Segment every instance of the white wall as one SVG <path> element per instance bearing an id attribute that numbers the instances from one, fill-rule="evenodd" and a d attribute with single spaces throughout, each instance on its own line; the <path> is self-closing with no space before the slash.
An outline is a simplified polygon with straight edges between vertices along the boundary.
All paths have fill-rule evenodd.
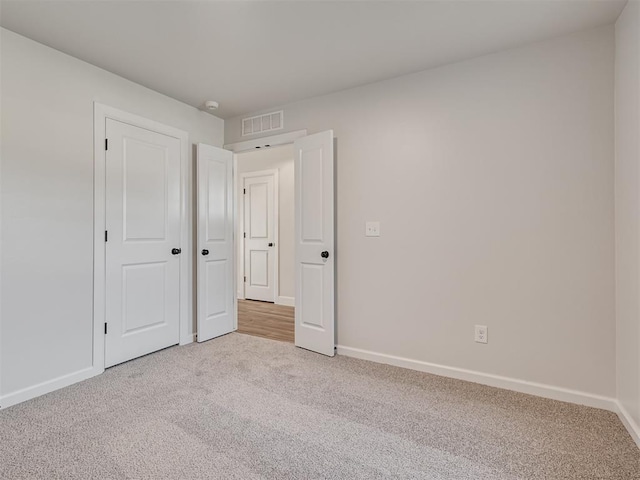
<path id="1" fill-rule="evenodd" d="M 630 1 L 616 23 L 616 174 L 615 178 L 616 220 L 616 288 L 618 400 L 636 424 L 640 425 L 640 220 L 640 1 Z"/>
<path id="2" fill-rule="evenodd" d="M 223 144 L 223 124 L 222 120 L 6 30 L 1 30 L 2 129 L 1 164 L 2 223 L 1 284 L 0 394 L 5 401 L 25 389 L 29 390 L 87 369 L 92 363 L 93 161 L 93 102 L 97 101 L 187 131 L 191 143 L 204 142 L 219 146 Z"/>
<path id="3" fill-rule="evenodd" d="M 610 26 L 271 109 L 284 109 L 285 132 L 307 128 L 312 133 L 333 128 L 337 139 L 337 335 L 339 345 L 611 397 L 615 395 L 614 248 L 614 88 L 614 29 Z M 240 117 L 225 121 L 225 143 L 241 141 Z M 489 325 L 489 344 L 473 343 L 473 324 Z M 381 221 L 381 238 L 364 238 L 366 220 Z"/>
<path id="4" fill-rule="evenodd" d="M 241 195 L 242 189 L 242 181 L 240 174 L 265 170 L 278 170 L 279 178 L 279 240 L 276 246 L 278 250 L 279 278 L 279 297 L 287 297 L 286 301 L 291 302 L 294 297 L 294 252 L 294 168 L 293 145 L 284 145 L 276 147 L 237 154 L 237 190 Z M 238 223 L 238 248 L 240 248 L 243 230 L 242 225 Z M 238 274 L 238 293 L 243 290 L 242 273 Z M 238 269 L 242 265 L 239 253 L 238 258 Z M 241 205 L 239 196 L 237 200 L 237 205 Z M 279 303 L 278 298 L 275 303 Z"/>

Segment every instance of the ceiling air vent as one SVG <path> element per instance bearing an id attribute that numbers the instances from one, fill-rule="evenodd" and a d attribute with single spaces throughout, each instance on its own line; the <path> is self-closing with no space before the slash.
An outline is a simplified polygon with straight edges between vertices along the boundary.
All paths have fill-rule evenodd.
<path id="1" fill-rule="evenodd" d="M 283 111 L 279 111 L 242 119 L 242 136 L 251 135 L 275 130 L 279 130 L 283 128 Z"/>

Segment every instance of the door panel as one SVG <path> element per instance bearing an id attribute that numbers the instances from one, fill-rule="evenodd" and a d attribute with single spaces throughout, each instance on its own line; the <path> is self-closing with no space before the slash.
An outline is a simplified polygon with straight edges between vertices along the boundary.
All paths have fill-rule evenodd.
<path id="1" fill-rule="evenodd" d="M 244 190 L 244 223 L 245 275 L 246 279 L 244 297 L 247 299 L 274 302 L 275 298 L 275 246 L 274 242 L 275 234 L 275 183 L 274 174 L 246 177 L 243 182 Z"/>
<path id="2" fill-rule="evenodd" d="M 197 172 L 198 182 L 198 215 L 197 236 L 198 240 L 197 261 L 198 280 L 197 291 L 197 341 L 202 342 L 235 330 L 235 308 L 233 258 L 234 249 L 233 236 L 233 185 L 232 152 L 204 144 L 198 144 Z"/>
<path id="3" fill-rule="evenodd" d="M 123 315 L 122 322 L 123 328 L 122 335 L 127 336 L 144 329 L 166 324 L 165 310 L 166 298 L 165 286 L 167 282 L 167 270 L 165 262 L 136 265 L 129 265 L 123 266 Z"/>
<path id="4" fill-rule="evenodd" d="M 106 135 L 109 141 L 106 159 L 106 223 L 108 235 L 106 246 L 106 319 L 108 330 L 105 339 L 105 366 L 108 367 L 169 346 L 179 343 L 180 276 L 180 256 L 171 254 L 172 248 L 180 248 L 181 213 L 180 188 L 180 141 L 179 139 L 113 120 L 106 119 Z"/>
<path id="5" fill-rule="evenodd" d="M 166 236 L 165 208 L 166 204 L 168 166 L 163 148 L 158 146 L 141 142 L 137 139 L 124 138 L 124 145 L 125 152 L 124 161 L 124 198 L 125 202 L 124 215 L 125 241 L 138 240 L 164 240 Z"/>
<path id="6" fill-rule="evenodd" d="M 330 356 L 335 355 L 334 264 L 335 260 L 334 239 L 334 176 L 333 131 L 328 131 L 304 137 L 295 141 L 294 150 L 295 154 L 296 262 L 295 333 L 295 344 L 300 347 Z"/>
<path id="7" fill-rule="evenodd" d="M 323 192 L 323 166 L 322 149 L 317 148 L 302 152 L 304 161 L 299 161 L 300 181 L 304 186 L 300 193 L 300 218 L 302 227 L 301 231 L 300 240 L 305 243 L 323 242 Z"/>

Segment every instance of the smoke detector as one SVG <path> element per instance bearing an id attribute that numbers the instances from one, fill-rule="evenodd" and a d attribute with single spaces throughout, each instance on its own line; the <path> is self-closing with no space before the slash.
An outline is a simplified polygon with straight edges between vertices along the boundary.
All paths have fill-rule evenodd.
<path id="1" fill-rule="evenodd" d="M 210 111 L 217 110 L 219 107 L 219 103 L 215 101 L 211 100 L 205 102 L 205 108 Z"/>

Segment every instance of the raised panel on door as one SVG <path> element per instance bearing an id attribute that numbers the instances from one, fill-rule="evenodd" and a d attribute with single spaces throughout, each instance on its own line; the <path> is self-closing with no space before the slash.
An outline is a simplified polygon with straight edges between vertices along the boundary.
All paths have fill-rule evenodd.
<path id="1" fill-rule="evenodd" d="M 105 366 L 110 366 L 179 343 L 180 301 L 180 256 L 171 254 L 172 248 L 180 248 L 181 212 L 180 187 L 180 140 L 176 138 L 124 123 L 109 119 L 105 123 L 109 147 L 106 157 L 106 223 L 108 235 L 105 250 L 106 319 L 107 331 L 105 338 Z"/>
<path id="2" fill-rule="evenodd" d="M 198 144 L 197 173 L 198 195 L 197 232 L 198 244 L 197 259 L 197 341 L 202 342 L 233 331 L 235 327 L 235 311 L 233 257 L 233 219 L 232 152 L 204 144 Z"/>
<path id="3" fill-rule="evenodd" d="M 262 239 L 267 239 L 269 235 L 268 232 L 268 223 L 269 217 L 268 210 L 269 206 L 268 189 L 268 182 L 255 184 L 249 183 L 246 188 L 249 202 L 248 217 L 248 238 L 257 240 Z"/>
<path id="4" fill-rule="evenodd" d="M 323 298 L 324 283 L 323 278 L 325 270 L 325 265 L 301 263 L 299 267 L 300 288 L 302 295 L 301 300 L 297 307 L 300 311 L 301 325 L 306 328 L 314 328 L 324 330 L 325 324 Z"/>
<path id="5" fill-rule="evenodd" d="M 247 279 L 248 287 L 269 287 L 269 274 L 270 274 L 268 266 L 268 252 L 264 250 L 249 250 L 249 269 Z"/>
<path id="6" fill-rule="evenodd" d="M 122 324 L 122 337 L 139 333 L 146 329 L 164 326 L 166 322 L 167 301 L 170 296 L 170 292 L 166 292 L 166 287 L 169 279 L 167 277 L 168 273 L 167 262 L 154 262 L 150 263 L 123 265 L 123 284 L 122 295 L 123 301 Z"/>
<path id="7" fill-rule="evenodd" d="M 295 141 L 295 183 L 296 285 L 295 310 L 295 344 L 300 347 L 330 356 L 335 355 L 335 347 L 334 264 L 335 260 L 334 239 L 334 216 L 333 133 L 329 131 L 301 138 Z"/>
<path id="8" fill-rule="evenodd" d="M 323 197 L 323 152 L 321 148 L 315 148 L 307 151 L 301 151 L 299 164 L 300 176 L 300 183 L 304 186 L 300 191 L 300 203 L 299 201 L 301 227 L 300 234 L 300 241 L 304 243 L 315 243 L 323 241 L 324 206 Z"/>
<path id="9" fill-rule="evenodd" d="M 205 237 L 203 241 L 224 244 L 229 240 L 228 235 L 228 224 L 231 220 L 228 205 L 229 187 L 227 184 L 227 180 L 230 175 L 229 166 L 225 161 L 205 158 L 206 163 L 203 168 L 205 179 L 205 183 L 202 194 L 206 202 L 203 206 L 203 218 L 205 225 Z"/>
<path id="10" fill-rule="evenodd" d="M 205 311 L 206 321 L 214 321 L 216 317 L 229 315 L 227 300 L 227 291 L 229 287 L 227 284 L 228 272 L 228 260 L 205 260 L 205 290 L 206 294 L 205 307 Z"/>
<path id="11" fill-rule="evenodd" d="M 123 199 L 124 237 L 125 241 L 148 240 L 166 240 L 168 173 L 169 175 L 168 153 L 165 147 L 147 143 L 135 138 L 124 138 L 124 146 Z"/>

